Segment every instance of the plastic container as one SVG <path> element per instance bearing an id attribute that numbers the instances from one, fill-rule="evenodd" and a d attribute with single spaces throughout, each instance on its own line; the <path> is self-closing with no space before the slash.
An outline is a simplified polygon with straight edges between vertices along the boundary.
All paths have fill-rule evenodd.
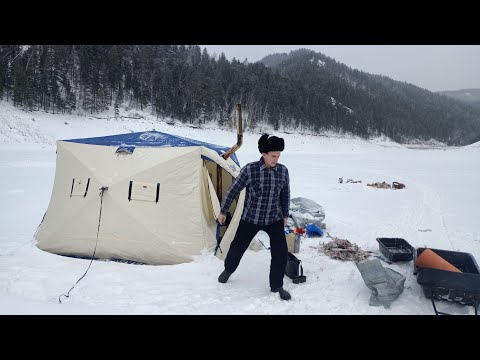
<path id="1" fill-rule="evenodd" d="M 295 234 L 294 249 L 293 253 L 299 253 L 300 251 L 300 245 L 301 241 L 300 234 Z"/>
<path id="2" fill-rule="evenodd" d="M 478 265 L 472 254 L 464 252 L 460 252 L 438 249 L 428 248 L 457 268 L 463 273 L 480 274 L 480 270 Z M 416 256 L 415 260 L 421 255 L 427 248 L 416 248 Z M 421 269 L 425 269 L 426 268 L 417 265 L 415 261 L 414 266 L 414 275 Z"/>
<path id="3" fill-rule="evenodd" d="M 286 235 L 287 244 L 288 252 L 291 253 L 295 253 L 295 235 L 294 233 L 290 233 Z"/>
<path id="4" fill-rule="evenodd" d="M 407 241 L 401 238 L 378 238 L 376 239 L 379 244 L 379 248 L 382 254 L 389 260 L 393 262 L 400 261 L 409 261 L 413 259 L 414 249 Z"/>
<path id="5" fill-rule="evenodd" d="M 431 250 L 463 272 L 456 272 L 419 266 L 414 261 L 414 272 L 417 276 L 417 283 L 421 285 L 425 297 L 432 299 L 437 299 L 446 300 L 468 305 L 473 305 L 477 310 L 480 299 L 480 270 L 477 263 L 471 253 L 459 252 L 429 248 Z M 416 257 L 418 257 L 427 248 L 416 248 Z"/>

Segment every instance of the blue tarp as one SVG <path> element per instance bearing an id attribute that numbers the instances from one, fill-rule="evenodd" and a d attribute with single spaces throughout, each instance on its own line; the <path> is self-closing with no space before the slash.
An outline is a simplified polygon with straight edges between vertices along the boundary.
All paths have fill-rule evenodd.
<path id="1" fill-rule="evenodd" d="M 149 131 L 145 132 L 140 132 L 123 134 L 100 137 L 75 139 L 69 139 L 64 141 L 79 143 L 108 146 L 127 147 L 178 147 L 201 146 L 214 150 L 220 155 L 229 150 L 230 148 L 182 137 L 156 131 Z M 236 164 L 240 166 L 240 165 L 235 153 L 231 157 Z"/>
<path id="2" fill-rule="evenodd" d="M 323 236 L 323 231 L 316 225 L 312 223 L 311 223 L 306 226 L 307 235 L 308 237 L 321 236 L 319 237 Z"/>

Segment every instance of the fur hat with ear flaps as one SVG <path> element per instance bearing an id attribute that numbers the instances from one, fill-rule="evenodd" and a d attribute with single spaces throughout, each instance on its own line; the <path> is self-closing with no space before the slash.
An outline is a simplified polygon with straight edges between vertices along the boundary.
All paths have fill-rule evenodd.
<path id="1" fill-rule="evenodd" d="M 284 139 L 276 136 L 269 136 L 269 134 L 263 134 L 260 138 L 258 142 L 258 148 L 261 154 L 262 153 L 267 153 L 271 151 L 283 151 L 285 146 L 284 143 Z"/>

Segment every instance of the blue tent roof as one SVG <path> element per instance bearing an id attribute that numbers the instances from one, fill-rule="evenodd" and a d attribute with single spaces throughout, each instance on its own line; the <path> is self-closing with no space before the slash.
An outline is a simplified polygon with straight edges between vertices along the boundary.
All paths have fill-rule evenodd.
<path id="1" fill-rule="evenodd" d="M 177 147 L 202 146 L 214 150 L 220 155 L 229 150 L 231 147 L 225 147 L 200 141 L 155 131 L 149 131 L 145 132 L 140 132 L 98 137 L 91 138 L 71 139 L 65 140 L 63 141 L 96 145 L 115 146 L 129 148 L 129 150 L 133 151 L 134 147 Z M 240 165 L 235 153 L 231 157 L 233 161 L 240 166 Z"/>

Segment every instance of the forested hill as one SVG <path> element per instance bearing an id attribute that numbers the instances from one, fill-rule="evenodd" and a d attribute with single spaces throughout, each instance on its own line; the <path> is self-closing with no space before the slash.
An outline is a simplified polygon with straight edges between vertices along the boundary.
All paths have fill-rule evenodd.
<path id="1" fill-rule="evenodd" d="M 276 130 L 299 131 L 317 133 L 326 131 L 345 132 L 365 137 L 384 134 L 399 142 L 434 139 L 452 145 L 466 145 L 480 137 L 480 111 L 457 100 L 382 76 L 370 74 L 352 69 L 322 54 L 307 50 L 299 50 L 286 54 L 273 54 L 256 63 L 241 62 L 235 59 L 229 62 L 223 54 L 215 58 L 198 46 L 166 45 L 0 45 L 0 98 L 28 111 L 39 110 L 56 113 L 82 111 L 93 113 L 116 109 L 126 104 L 134 108 L 150 110 L 159 117 L 169 117 L 200 126 L 205 122 L 215 121 L 221 126 L 234 126 L 234 105 L 239 102 L 242 106 L 246 129 L 262 124 L 270 125 Z"/>
<path id="2" fill-rule="evenodd" d="M 308 110 L 318 114 L 322 123 L 332 124 L 336 127 L 343 129 L 354 127 L 354 132 L 362 134 L 382 133 L 400 142 L 408 142 L 414 138 L 425 139 L 432 138 L 450 144 L 462 145 L 478 141 L 480 134 L 480 112 L 446 95 L 434 93 L 405 82 L 396 81 L 386 76 L 374 75 L 351 68 L 325 55 L 306 49 L 302 49 L 286 54 L 276 54 L 270 55 L 261 60 L 267 66 L 277 71 L 285 78 L 302 85 L 308 99 L 314 97 L 313 106 L 309 103 Z M 344 109 L 344 111 L 328 111 L 332 106 L 337 109 Z"/>
<path id="3" fill-rule="evenodd" d="M 438 93 L 446 95 L 459 100 L 474 107 L 478 109 L 480 109 L 480 89 L 460 89 L 462 90 L 448 91 L 439 91 Z"/>

